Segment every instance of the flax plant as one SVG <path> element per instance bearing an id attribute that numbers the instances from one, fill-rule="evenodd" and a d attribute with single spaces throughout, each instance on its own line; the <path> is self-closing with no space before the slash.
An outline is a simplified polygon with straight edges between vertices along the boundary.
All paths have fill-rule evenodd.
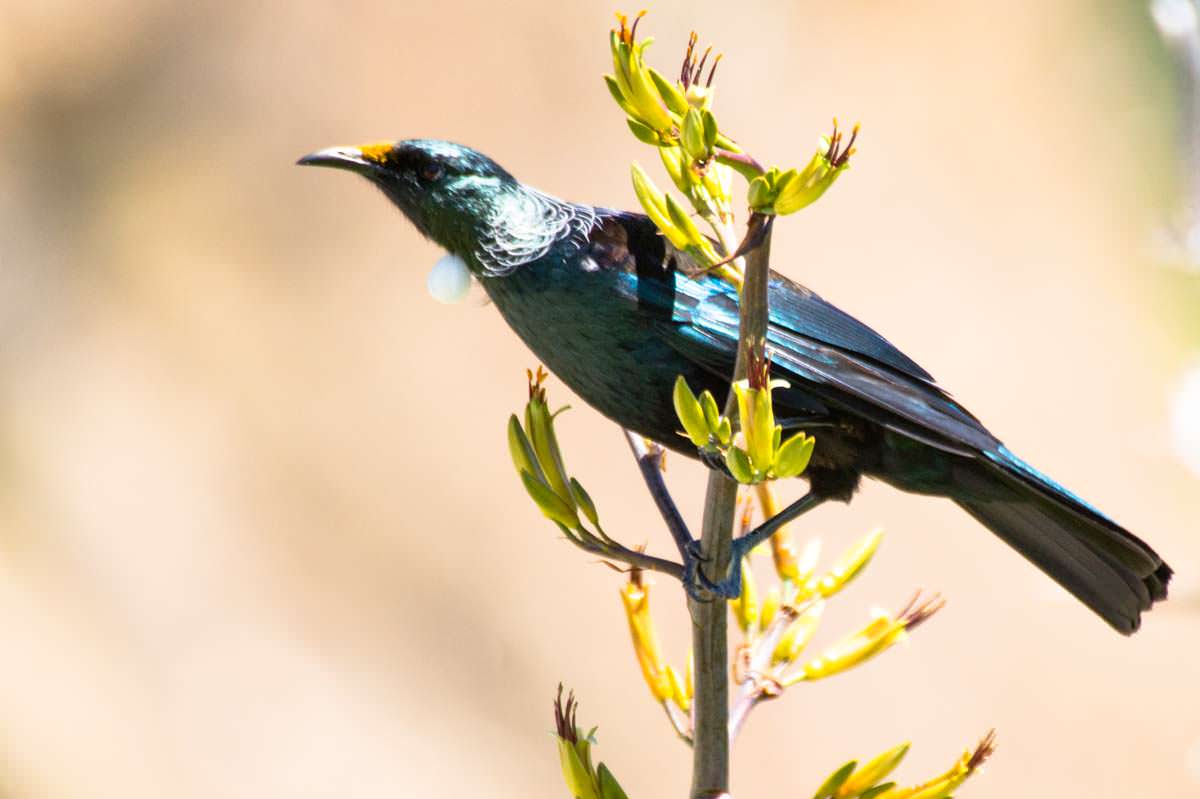
<path id="1" fill-rule="evenodd" d="M 619 592 L 637 665 L 653 701 L 660 705 L 677 738 L 693 749 L 692 799 L 729 796 L 729 750 L 753 709 L 795 688 L 829 679 L 852 679 L 853 672 L 881 658 L 944 607 L 941 596 L 917 593 L 896 611 L 873 609 L 862 625 L 826 634 L 823 614 L 829 602 L 844 601 L 844 589 L 863 574 L 880 550 L 884 533 L 871 531 L 822 566 L 820 541 L 811 538 L 799 548 L 792 528 L 772 521 L 781 519 L 773 482 L 803 475 L 821 441 L 802 432 L 787 435 L 774 413 L 772 394 L 787 384 L 770 378 L 766 283 L 774 218 L 796 213 L 821 198 L 850 166 L 859 126 L 846 137 L 836 122 L 801 167 L 764 166 L 719 124 L 714 109 L 716 68 L 722 59 L 690 37 L 677 79 L 668 78 L 645 62 L 651 39 L 637 37 L 644 11 L 631 21 L 621 14 L 609 38 L 613 70 L 604 80 L 634 137 L 654 148 L 677 195 L 660 189 L 641 165 L 632 166 L 632 184 L 639 202 L 675 255 L 734 284 L 740 292 L 739 354 L 728 398 L 694 392 L 681 375 L 672 396 L 682 435 L 711 468 L 701 537 L 693 540 L 664 483 L 661 446 L 626 432 L 643 478 L 680 553 L 682 564 L 621 544 L 604 530 L 596 503 L 566 467 L 555 428 L 560 415 L 551 410 L 541 367 L 528 373 L 528 398 L 523 413 L 508 420 L 508 445 L 520 482 L 534 503 L 568 540 L 625 573 Z M 813 799 L 946 799 L 985 762 L 995 747 L 992 732 L 944 773 L 908 788 L 890 779 L 911 747 L 906 741 L 864 762 L 848 761 L 820 783 Z M 573 695 L 563 701 L 561 685 L 555 704 L 556 735 L 567 793 L 575 799 L 624 799 L 626 793 L 606 765 L 592 766 L 593 733 L 578 728 Z M 651 570 L 683 583 L 694 633 L 692 653 L 664 653 L 653 621 Z M 728 563 L 740 502 L 741 532 L 749 530 L 756 504 L 770 535 L 771 579 L 757 577 L 753 552 L 738 563 Z M 733 653 L 728 650 L 727 623 L 731 617 L 741 639 Z M 716 588 L 727 573 L 737 587 L 732 600 Z M 739 233 L 734 209 L 748 209 L 744 230 Z M 744 192 L 734 193 L 735 174 L 743 180 Z"/>

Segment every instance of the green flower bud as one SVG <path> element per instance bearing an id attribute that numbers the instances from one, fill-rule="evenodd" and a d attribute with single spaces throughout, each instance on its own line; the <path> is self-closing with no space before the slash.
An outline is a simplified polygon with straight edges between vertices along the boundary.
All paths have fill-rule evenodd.
<path id="1" fill-rule="evenodd" d="M 726 417 L 721 417 L 716 432 L 716 436 L 721 447 L 729 447 L 732 440 L 732 428 L 730 420 Z"/>
<path id="2" fill-rule="evenodd" d="M 528 493 L 546 517 L 569 528 L 574 529 L 579 527 L 579 520 L 574 508 L 560 497 L 545 484 L 535 478 L 527 472 L 521 471 L 521 478 Z"/>
<path id="3" fill-rule="evenodd" d="M 592 524 L 599 527 L 598 513 L 593 501 L 580 483 L 573 476 L 570 480 L 570 488 L 576 504 L 579 509 Z"/>
<path id="4" fill-rule="evenodd" d="M 880 545 L 883 535 L 883 530 L 876 530 L 865 536 L 841 554 L 830 570 L 816 585 L 816 589 L 823 597 L 827 598 L 840 591 L 863 570 L 870 561 Z"/>
<path id="5" fill-rule="evenodd" d="M 720 425 L 721 419 L 721 414 L 714 397 L 710 390 L 705 389 L 701 394 L 699 399 L 703 412 L 705 421 L 710 431 L 716 431 Z"/>
<path id="6" fill-rule="evenodd" d="M 772 656 L 773 664 L 790 663 L 798 657 L 810 641 L 817 630 L 825 604 L 818 601 L 792 621 L 777 644 Z"/>
<path id="7" fill-rule="evenodd" d="M 777 478 L 787 478 L 794 477 L 804 472 L 811 458 L 815 445 L 815 439 L 802 433 L 798 433 L 779 446 L 776 454 L 773 472 Z"/>
<path id="8" fill-rule="evenodd" d="M 704 121 L 701 112 L 695 108 L 689 108 L 684 118 L 681 137 L 681 143 L 685 152 L 695 160 L 700 161 L 706 161 L 710 155 L 705 143 Z"/>
<path id="9" fill-rule="evenodd" d="M 736 481 L 742 484 L 752 484 L 756 482 L 750 460 L 745 451 L 738 447 L 732 446 L 726 451 L 726 465 Z"/>
<path id="10" fill-rule="evenodd" d="M 660 144 L 660 138 L 658 134 L 650 128 L 631 117 L 626 118 L 627 125 L 636 138 L 644 143 L 656 146 Z"/>
<path id="11" fill-rule="evenodd" d="M 702 112 L 703 136 L 705 151 L 711 155 L 716 145 L 719 133 L 717 123 L 713 114 L 709 109 L 705 108 Z"/>
<path id="12" fill-rule="evenodd" d="M 757 212 L 766 212 L 765 209 L 772 208 L 774 196 L 765 174 L 751 179 L 748 189 L 748 202 L 751 209 Z"/>
<path id="13" fill-rule="evenodd" d="M 567 476 L 553 426 L 553 417 L 544 401 L 534 397 L 528 402 L 526 410 L 529 435 L 538 460 L 545 474 L 546 482 L 563 501 L 573 506 L 574 501 L 569 490 Z"/>
<path id="14" fill-rule="evenodd" d="M 510 453 L 514 466 L 518 473 L 527 472 L 543 483 L 545 479 L 540 467 L 537 462 L 533 448 L 517 417 L 514 413 L 510 418 L 507 430 L 507 435 Z"/>
<path id="15" fill-rule="evenodd" d="M 675 226 L 668 212 L 668 198 L 660 191 L 642 168 L 635 161 L 631 170 L 635 193 L 644 210 L 662 234 L 678 249 L 686 249 L 689 244 L 687 236 Z"/>
<path id="16" fill-rule="evenodd" d="M 558 742 L 562 774 L 573 799 L 600 799 L 591 774 L 571 742 L 563 738 L 559 738 Z"/>
<path id="17" fill-rule="evenodd" d="M 689 106 L 686 98 L 680 86 L 676 83 L 668 81 L 663 75 L 653 68 L 649 68 L 648 72 L 660 96 L 670 111 L 681 116 L 687 113 Z"/>
<path id="18" fill-rule="evenodd" d="M 621 91 L 618 81 L 612 75 L 604 75 L 605 84 L 613 98 L 628 117 L 634 117 L 637 113 L 626 100 Z"/>
<path id="19" fill-rule="evenodd" d="M 747 558 L 743 558 L 740 565 L 741 571 L 742 592 L 738 599 L 731 601 L 731 607 L 741 630 L 746 633 L 752 630 L 760 629 L 760 616 L 761 610 L 759 601 L 757 584 L 751 567 Z"/>
<path id="20" fill-rule="evenodd" d="M 706 447 L 709 443 L 709 428 L 701 404 L 690 389 L 682 375 L 678 375 L 675 383 L 673 393 L 673 402 L 677 417 L 683 426 L 689 438 L 696 447 Z"/>

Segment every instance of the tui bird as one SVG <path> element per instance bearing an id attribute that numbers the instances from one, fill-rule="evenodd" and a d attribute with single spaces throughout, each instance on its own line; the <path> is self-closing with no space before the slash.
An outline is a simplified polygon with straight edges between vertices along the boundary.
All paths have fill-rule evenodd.
<path id="1" fill-rule="evenodd" d="M 349 170 L 368 178 L 392 200 L 425 237 L 463 258 L 512 329 L 576 394 L 618 424 L 693 458 L 698 452 L 680 435 L 672 401 L 672 385 L 679 374 L 695 389 L 727 394 L 738 342 L 738 293 L 728 282 L 707 273 L 663 239 L 647 216 L 560 201 L 519 182 L 490 158 L 467 147 L 438 140 L 407 140 L 358 147 L 326 149 L 303 157 L 298 163 Z M 773 377 L 787 378 L 791 387 L 775 391 L 776 415 L 785 428 L 814 434 L 817 445 L 806 473 L 810 492 L 793 506 L 797 514 L 828 500 L 850 501 L 864 474 L 909 492 L 950 498 L 1124 635 L 1137 630 L 1142 612 L 1164 598 L 1172 571 L 1149 546 L 1092 506 L 1017 457 L 934 381 L 930 374 L 871 329 L 786 277 L 773 272 L 769 282 L 770 323 L 767 344 Z"/>

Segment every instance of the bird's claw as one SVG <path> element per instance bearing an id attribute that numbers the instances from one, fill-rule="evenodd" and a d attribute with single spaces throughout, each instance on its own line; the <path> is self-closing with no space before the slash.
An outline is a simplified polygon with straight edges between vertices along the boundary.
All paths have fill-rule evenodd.
<path id="1" fill-rule="evenodd" d="M 709 469 L 721 472 L 727 476 L 732 477 L 723 457 L 719 451 L 711 447 L 701 447 L 697 450 L 699 459 Z"/>
<path id="2" fill-rule="evenodd" d="M 712 560 L 702 553 L 700 541 L 692 541 L 687 547 L 684 559 L 684 588 L 690 599 L 700 602 L 710 602 L 719 598 L 728 600 L 737 599 L 741 592 L 741 568 L 733 568 L 725 579 L 715 582 L 707 576 L 700 566 Z M 740 557 L 730 562 L 740 563 Z"/>

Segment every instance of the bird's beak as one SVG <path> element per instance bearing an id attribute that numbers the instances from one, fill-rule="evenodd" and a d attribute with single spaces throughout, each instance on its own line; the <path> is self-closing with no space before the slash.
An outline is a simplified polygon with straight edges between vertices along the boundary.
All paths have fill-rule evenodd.
<path id="1" fill-rule="evenodd" d="M 297 165 L 320 166 L 342 169 L 364 174 L 368 174 L 379 168 L 377 163 L 365 157 L 363 149 L 359 147 L 333 147 L 314 152 L 303 157 L 297 161 Z"/>

